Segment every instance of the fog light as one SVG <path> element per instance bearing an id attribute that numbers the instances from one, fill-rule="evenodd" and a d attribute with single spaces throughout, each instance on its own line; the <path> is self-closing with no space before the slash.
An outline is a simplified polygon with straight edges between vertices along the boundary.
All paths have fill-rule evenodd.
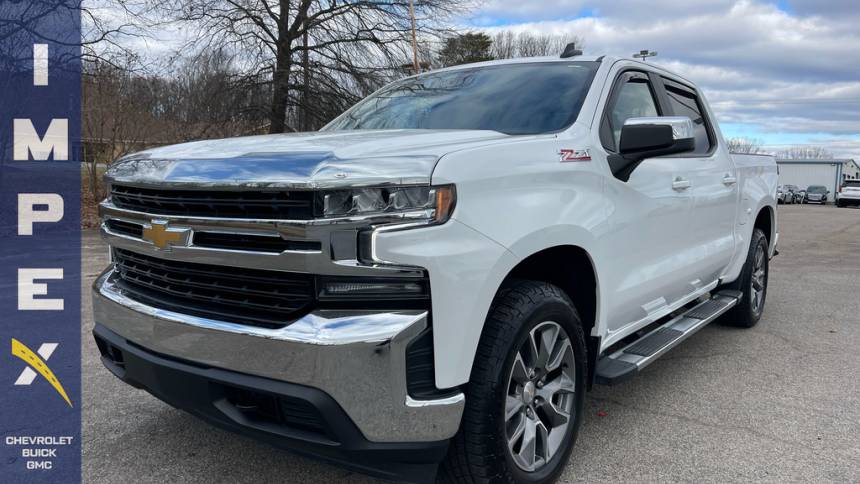
<path id="1" fill-rule="evenodd" d="M 329 282 L 324 287 L 324 292 L 328 295 L 334 296 L 343 295 L 355 295 L 396 294 L 411 295 L 422 294 L 424 290 L 421 284 L 412 282 L 387 282 L 383 283 L 371 282 Z"/>
<path id="2" fill-rule="evenodd" d="M 360 278 L 338 277 L 321 277 L 318 283 L 320 300 L 328 302 L 347 301 L 355 301 L 360 300 L 370 302 L 374 301 L 409 300 L 426 300 L 429 296 L 428 284 L 426 278 Z"/>

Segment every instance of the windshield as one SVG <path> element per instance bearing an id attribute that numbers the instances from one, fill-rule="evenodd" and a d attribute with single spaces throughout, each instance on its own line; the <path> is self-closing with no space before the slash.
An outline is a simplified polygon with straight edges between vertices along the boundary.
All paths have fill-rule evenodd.
<path id="1" fill-rule="evenodd" d="M 324 130 L 381 129 L 446 129 L 491 130 L 509 134 L 533 134 L 560 131 L 575 121 L 599 64 L 595 62 L 542 62 L 469 68 L 426 74 L 396 82 L 362 101 L 328 125 Z"/>
<path id="2" fill-rule="evenodd" d="M 809 186 L 807 190 L 808 193 L 817 193 L 815 194 L 824 193 L 827 189 L 823 186 Z"/>

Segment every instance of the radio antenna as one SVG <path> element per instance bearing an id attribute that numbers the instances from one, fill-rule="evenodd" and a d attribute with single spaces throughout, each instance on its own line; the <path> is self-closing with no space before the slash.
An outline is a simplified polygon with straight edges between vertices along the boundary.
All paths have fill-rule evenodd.
<path id="1" fill-rule="evenodd" d="M 636 58 L 640 59 L 644 62 L 647 62 L 647 58 L 656 56 L 659 54 L 655 51 L 651 51 L 647 49 L 643 50 L 641 50 L 637 53 L 633 54 L 633 57 Z"/>

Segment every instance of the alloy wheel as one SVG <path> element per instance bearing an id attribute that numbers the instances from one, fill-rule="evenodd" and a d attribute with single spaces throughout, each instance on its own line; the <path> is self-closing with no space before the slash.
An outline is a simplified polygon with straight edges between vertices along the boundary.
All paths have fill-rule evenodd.
<path id="1" fill-rule="evenodd" d="M 759 243 L 755 253 L 751 278 L 751 283 L 752 307 L 755 314 L 759 314 L 763 310 L 764 294 L 766 287 L 767 280 L 766 263 L 766 254 L 763 246 Z"/>
<path id="2" fill-rule="evenodd" d="M 557 322 L 547 321 L 535 326 L 517 352 L 510 368 L 504 410 L 507 447 L 511 457 L 518 467 L 527 472 L 534 472 L 545 466 L 562 447 L 569 427 L 575 417 L 573 413 L 575 398 L 575 365 L 573 349 L 567 332 Z"/>

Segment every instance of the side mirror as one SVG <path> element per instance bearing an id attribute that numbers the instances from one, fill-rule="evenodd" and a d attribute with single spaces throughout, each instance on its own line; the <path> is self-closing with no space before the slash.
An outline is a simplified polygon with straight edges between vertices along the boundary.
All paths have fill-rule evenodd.
<path id="1" fill-rule="evenodd" d="M 649 117 L 631 118 L 627 120 L 622 128 L 618 154 L 611 155 L 608 159 L 613 175 L 624 182 L 628 181 L 631 173 L 644 159 L 649 158 L 692 151 L 695 149 L 694 127 L 691 118 L 684 116 L 675 117 Z"/>

